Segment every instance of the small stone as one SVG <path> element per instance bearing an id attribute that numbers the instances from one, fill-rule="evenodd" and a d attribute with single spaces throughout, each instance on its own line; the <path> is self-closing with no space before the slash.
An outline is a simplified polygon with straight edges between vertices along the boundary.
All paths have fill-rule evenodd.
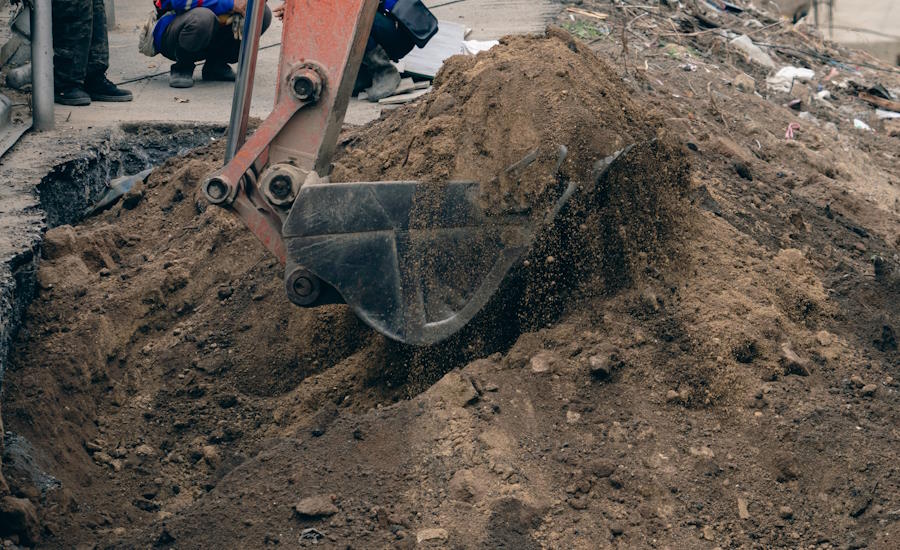
<path id="1" fill-rule="evenodd" d="M 700 447 L 690 447 L 689 451 L 691 455 L 702 458 L 713 459 L 715 456 L 714 452 L 707 446 L 702 446 Z"/>
<path id="2" fill-rule="evenodd" d="M 749 181 L 753 181 L 752 173 L 748 165 L 741 162 L 735 162 L 733 165 L 735 172 L 742 178 Z"/>
<path id="3" fill-rule="evenodd" d="M 569 424 L 574 424 L 578 423 L 581 419 L 582 415 L 577 412 L 569 409 L 566 413 L 566 422 Z"/>
<path id="4" fill-rule="evenodd" d="M 783 519 L 788 520 L 793 518 L 793 512 L 790 506 L 781 506 L 779 510 L 779 517 Z"/>
<path id="5" fill-rule="evenodd" d="M 833 335 L 827 331 L 823 330 L 816 333 L 816 339 L 818 343 L 822 346 L 831 346 L 834 342 L 834 335 Z"/>
<path id="6" fill-rule="evenodd" d="M 224 409 L 230 408 L 234 406 L 238 403 L 238 399 L 236 395 L 232 394 L 226 394 L 219 397 L 218 402 L 219 406 Z"/>
<path id="7" fill-rule="evenodd" d="M 854 247 L 857 251 L 862 252 L 866 252 L 867 248 L 865 244 L 861 242 L 855 242 Z"/>
<path id="8" fill-rule="evenodd" d="M 107 268 L 103 268 L 99 271 L 99 275 L 102 277 L 109 277 L 111 274 L 111 270 Z"/>
<path id="9" fill-rule="evenodd" d="M 460 407 L 465 407 L 478 401 L 479 395 L 471 380 L 458 371 L 451 371 L 441 379 L 438 383 L 433 386 L 432 391 L 435 393 L 446 403 Z"/>
<path id="10" fill-rule="evenodd" d="M 624 532 L 624 527 L 619 523 L 610 523 L 609 527 L 611 534 L 615 537 L 621 536 Z"/>
<path id="11" fill-rule="evenodd" d="M 744 498 L 738 497 L 737 503 L 739 518 L 743 520 L 749 519 L 750 515 L 747 503 Z"/>
<path id="12" fill-rule="evenodd" d="M 750 76 L 744 73 L 741 73 L 736 76 L 732 82 L 733 86 L 738 90 L 744 93 L 752 93 L 756 91 L 756 83 L 754 79 Z"/>
<path id="13" fill-rule="evenodd" d="M 423 529 L 418 531 L 416 535 L 417 544 L 421 544 L 425 542 L 435 541 L 446 542 L 449 536 L 447 530 L 440 528 L 430 528 L 428 529 Z"/>
<path id="14" fill-rule="evenodd" d="M 589 360 L 590 372 L 593 377 L 599 380 L 606 380 L 612 375 L 612 357 L 609 355 L 603 354 L 605 355 L 595 355 L 590 357 Z"/>
<path id="15" fill-rule="evenodd" d="M 850 377 L 850 381 L 855 387 L 860 388 L 866 385 L 865 384 L 865 383 L 861 376 L 857 374 L 855 374 Z"/>
<path id="16" fill-rule="evenodd" d="M 542 351 L 532 357 L 529 363 L 532 372 L 539 374 L 550 373 L 556 360 L 556 356 L 552 353 L 547 351 Z"/>
<path id="17" fill-rule="evenodd" d="M 646 289 L 641 295 L 641 303 L 646 312 L 655 313 L 660 311 L 660 300 L 656 293 L 649 289 Z"/>
<path id="18" fill-rule="evenodd" d="M 673 389 L 669 389 L 666 394 L 666 401 L 670 403 L 675 403 L 680 401 L 680 396 L 679 392 Z"/>
<path id="19" fill-rule="evenodd" d="M 789 343 L 783 343 L 781 347 L 782 354 L 780 360 L 786 374 L 790 374 L 802 376 L 807 376 L 810 374 L 808 361 L 799 357 L 791 348 Z"/>
<path id="20" fill-rule="evenodd" d="M 212 467 L 215 467 L 219 465 L 221 461 L 221 458 L 218 450 L 216 446 L 212 445 L 204 445 L 201 449 L 202 457 L 207 464 Z"/>
<path id="21" fill-rule="evenodd" d="M 150 457 L 156 454 L 155 450 L 150 446 L 146 444 L 141 444 L 135 448 L 135 454 L 140 457 Z"/>
<path id="22" fill-rule="evenodd" d="M 336 514 L 340 511 L 334 504 L 331 498 L 326 495 L 316 495 L 318 496 L 308 497 L 303 499 L 294 506 L 294 511 L 299 518 L 306 519 L 329 517 Z"/>
<path id="23" fill-rule="evenodd" d="M 582 495 L 568 497 L 566 500 L 570 507 L 576 510 L 584 510 L 588 508 L 590 497 L 586 494 L 580 494 Z"/>
<path id="24" fill-rule="evenodd" d="M 701 531 L 702 533 L 702 538 L 708 541 L 712 541 L 715 539 L 713 527 L 708 525 L 703 527 Z"/>
<path id="25" fill-rule="evenodd" d="M 616 464 L 610 461 L 600 459 L 590 462 L 587 466 L 586 470 L 599 478 L 606 478 L 612 475 L 616 469 Z"/>
<path id="26" fill-rule="evenodd" d="M 875 384 L 865 384 L 860 390 L 860 395 L 865 397 L 869 397 L 874 396 L 878 389 L 878 386 Z"/>
<path id="27" fill-rule="evenodd" d="M 218 288 L 217 293 L 219 299 L 224 300 L 232 296 L 234 289 L 230 286 L 222 286 Z"/>

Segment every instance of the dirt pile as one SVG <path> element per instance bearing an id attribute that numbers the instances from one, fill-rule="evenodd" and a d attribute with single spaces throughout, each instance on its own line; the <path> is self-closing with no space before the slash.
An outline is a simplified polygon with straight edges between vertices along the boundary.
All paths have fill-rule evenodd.
<path id="1" fill-rule="evenodd" d="M 569 153 L 560 174 L 569 181 L 588 182 L 595 162 L 634 143 L 651 141 L 661 123 L 647 116 L 641 107 L 631 100 L 613 71 L 585 47 L 563 32 L 549 38 L 507 37 L 500 46 L 476 57 L 460 56 L 450 59 L 434 82 L 434 90 L 423 103 L 390 118 L 389 123 L 370 126 L 345 140 L 345 152 L 336 164 L 333 175 L 334 181 L 364 180 L 474 181 L 482 183 L 484 204 L 502 211 L 526 211 L 547 201 L 547 188 L 556 182 L 559 146 L 567 147 Z"/>
<path id="2" fill-rule="evenodd" d="M 574 192 L 552 226 L 539 233 L 525 267 L 508 278 L 499 298 L 461 339 L 441 348 L 441 354 L 491 333 L 501 335 L 516 334 L 552 321 L 572 302 L 573 291 L 594 295 L 629 283 L 637 272 L 651 263 L 666 261 L 666 242 L 685 220 L 684 198 L 691 179 L 684 149 L 666 131 L 661 119 L 635 102 L 607 64 L 561 29 L 551 29 L 545 37 L 506 37 L 499 46 L 476 57 L 458 56 L 448 61 L 436 79 L 433 92 L 420 104 L 404 108 L 381 122 L 346 134 L 332 174 L 332 181 L 372 181 L 417 180 L 431 185 L 453 180 L 479 182 L 484 209 L 495 214 L 526 214 L 539 226 L 570 185 Z M 467 258 L 454 249 L 454 260 L 474 272 L 482 271 L 477 254 Z M 483 347 L 485 354 L 507 347 L 508 341 Z"/>
<path id="3" fill-rule="evenodd" d="M 4 390 L 7 473 L 14 496 L 36 503 L 46 547 L 96 544 L 107 547 L 252 548 L 275 546 L 381 548 L 896 548 L 900 503 L 897 463 L 898 388 L 898 203 L 896 143 L 886 134 L 803 133 L 789 146 L 782 136 L 793 111 L 735 89 L 713 90 L 732 60 L 711 43 L 704 70 L 684 70 L 682 60 L 645 45 L 598 42 L 608 58 L 628 60 L 616 73 L 561 38 L 519 40 L 476 60 L 452 61 L 430 99 L 347 135 L 333 175 L 341 180 L 473 177 L 505 207 L 532 206 L 554 189 L 551 127 L 566 137 L 571 153 L 561 172 L 579 190 L 498 299 L 509 317 L 483 317 L 446 344 L 422 350 L 395 345 L 367 331 L 345 307 L 296 310 L 283 297 L 280 269 L 233 217 L 198 200 L 196 184 L 222 155 L 218 146 L 167 163 L 121 205 L 75 228 L 61 227 L 49 233 L 39 295 L 14 355 Z M 517 108 L 542 104 L 588 118 L 530 121 Z M 409 122 L 440 125 L 436 164 L 427 163 L 428 136 Z M 622 8 L 609 17 L 642 33 L 651 18 Z M 467 98 L 450 74 L 464 81 L 505 117 Z M 537 150 L 536 159 L 515 179 L 504 170 Z M 597 162 L 635 142 L 604 174 Z M 428 116 L 444 93 L 445 109 L 460 117 Z M 660 132 L 655 119 L 677 127 L 678 142 Z M 505 89 L 502 95 L 480 87 L 479 73 Z M 621 121 L 622 143 L 590 141 L 615 134 Z M 475 143 L 508 145 L 516 146 L 479 152 Z M 690 181 L 690 209 L 677 199 Z M 606 119 L 581 110 L 598 102 Z M 502 65 L 513 54 L 530 63 Z M 582 101 L 562 102 L 563 89 Z M 548 88 L 526 88 L 532 79 Z"/>

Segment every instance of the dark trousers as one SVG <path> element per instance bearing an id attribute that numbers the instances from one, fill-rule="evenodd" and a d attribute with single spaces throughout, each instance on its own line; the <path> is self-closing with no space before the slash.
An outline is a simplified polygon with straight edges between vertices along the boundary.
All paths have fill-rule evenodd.
<path id="1" fill-rule="evenodd" d="M 83 85 L 86 79 L 102 77 L 108 69 L 109 50 L 104 0 L 52 0 L 52 32 L 54 55 L 55 90 L 60 91 Z"/>
<path id="2" fill-rule="evenodd" d="M 209 9 L 200 7 L 192 9 L 175 17 L 163 33 L 161 41 L 161 52 L 165 57 L 178 63 L 188 64 L 203 60 L 215 63 L 234 63 L 238 60 L 241 42 L 235 39 L 231 25 L 221 25 L 216 15 Z M 271 10 L 266 5 L 262 27 L 262 33 L 270 26 L 272 15 Z"/>

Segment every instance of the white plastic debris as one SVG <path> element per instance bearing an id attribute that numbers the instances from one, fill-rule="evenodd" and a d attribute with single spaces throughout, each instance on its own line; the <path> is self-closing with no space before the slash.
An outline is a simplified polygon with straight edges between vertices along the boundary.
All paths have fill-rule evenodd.
<path id="1" fill-rule="evenodd" d="M 861 120 L 859 119 L 855 119 L 853 120 L 854 124 L 854 128 L 858 129 L 859 130 L 870 131 L 874 131 L 870 126 Z"/>
<path id="2" fill-rule="evenodd" d="M 464 52 L 470 55 L 475 55 L 481 52 L 487 51 L 500 43 L 496 40 L 489 40 L 485 41 L 481 40 L 467 40 L 463 42 Z"/>
<path id="3" fill-rule="evenodd" d="M 776 63 L 769 55 L 758 46 L 746 35 L 742 35 L 730 41 L 730 45 L 745 53 L 752 61 L 769 68 L 776 69 Z"/>
<path id="4" fill-rule="evenodd" d="M 815 72 L 810 69 L 794 67 L 795 66 L 784 66 L 776 74 L 766 79 L 768 88 L 778 91 L 789 92 L 795 80 L 803 82 L 808 81 L 815 77 Z"/>
<path id="5" fill-rule="evenodd" d="M 877 118 L 882 120 L 887 119 L 900 119 L 900 112 L 897 112 L 880 109 L 876 109 L 876 114 Z"/>

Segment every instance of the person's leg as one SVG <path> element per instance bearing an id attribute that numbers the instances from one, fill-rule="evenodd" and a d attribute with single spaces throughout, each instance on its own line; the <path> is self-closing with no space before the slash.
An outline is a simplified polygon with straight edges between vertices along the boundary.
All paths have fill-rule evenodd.
<path id="1" fill-rule="evenodd" d="M 90 98 L 83 90 L 92 35 L 92 0 L 52 0 L 52 31 L 54 55 L 54 83 L 57 102 L 68 105 L 90 105 Z"/>
<path id="2" fill-rule="evenodd" d="M 106 16 L 104 0 L 92 0 L 92 30 L 91 39 L 86 68 L 86 78 L 96 77 L 99 75 L 105 75 L 109 65 L 109 51 Z"/>
<path id="3" fill-rule="evenodd" d="M 90 96 L 92 100 L 120 102 L 131 101 L 133 97 L 130 91 L 120 89 L 107 79 L 106 75 L 109 65 L 109 56 L 108 33 L 104 0 L 92 0 L 92 33 L 86 68 L 85 85 L 85 90 Z"/>
<path id="4" fill-rule="evenodd" d="M 232 28 L 228 26 L 219 26 L 216 30 L 208 50 L 203 71 L 203 80 L 235 81 L 234 71 L 228 65 L 238 62 L 241 45 L 241 41 L 235 38 Z M 265 33 L 271 24 L 272 12 L 267 5 L 264 10 L 261 34 Z"/>
<path id="5" fill-rule="evenodd" d="M 170 86 L 178 88 L 185 88 L 193 85 L 193 70 L 196 62 L 205 59 L 214 35 L 219 25 L 216 15 L 210 10 L 206 8 L 195 8 L 175 17 L 163 33 L 160 46 L 161 53 L 169 59 L 175 61 L 170 73 Z"/>

